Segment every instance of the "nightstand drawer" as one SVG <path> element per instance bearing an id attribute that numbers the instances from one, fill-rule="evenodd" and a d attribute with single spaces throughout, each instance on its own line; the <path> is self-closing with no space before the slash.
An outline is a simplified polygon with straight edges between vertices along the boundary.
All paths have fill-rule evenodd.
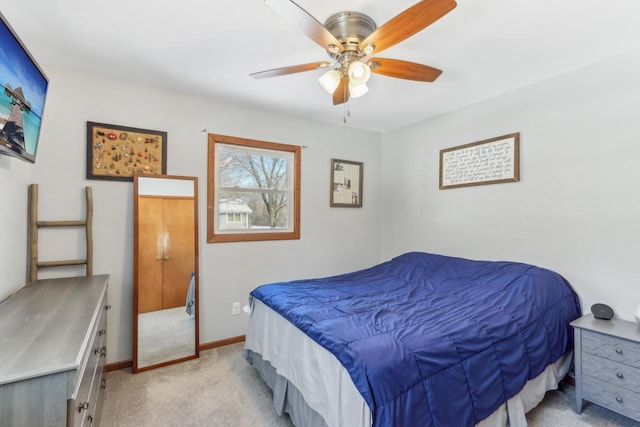
<path id="1" fill-rule="evenodd" d="M 582 374 L 601 380 L 613 385 L 618 386 L 636 393 L 640 393 L 640 372 L 636 368 L 599 357 L 586 353 L 582 353 Z"/>
<path id="2" fill-rule="evenodd" d="M 597 379 L 589 377 L 584 377 L 583 391 L 585 399 L 636 420 L 640 420 L 640 395 Z"/>
<path id="3" fill-rule="evenodd" d="M 636 343 L 612 336 L 591 331 L 585 330 L 582 333 L 582 351 L 594 355 L 630 366 L 640 368 L 640 343 Z"/>

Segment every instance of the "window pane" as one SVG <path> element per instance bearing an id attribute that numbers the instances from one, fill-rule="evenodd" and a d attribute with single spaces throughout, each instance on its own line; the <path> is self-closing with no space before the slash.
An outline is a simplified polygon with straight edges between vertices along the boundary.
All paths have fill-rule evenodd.
<path id="1" fill-rule="evenodd" d="M 233 213 L 229 212 L 231 213 L 227 213 L 227 217 L 226 219 L 228 223 L 237 223 L 241 222 L 243 214 L 237 213 Z"/>
<path id="2" fill-rule="evenodd" d="M 266 192 L 256 193 L 221 191 L 218 204 L 219 220 L 218 226 L 220 230 L 234 230 L 234 232 L 245 230 L 253 232 L 261 230 L 281 230 L 289 228 L 288 208 L 289 202 L 289 198 L 286 193 L 272 192 L 268 193 Z M 229 219 L 229 214 L 236 214 L 237 222 L 231 222 Z"/>
<path id="3" fill-rule="evenodd" d="M 283 190 L 288 188 L 288 156 L 280 154 L 271 150 L 263 150 L 259 153 L 244 152 L 222 147 L 218 151 L 218 160 L 219 186 L 225 188 L 245 188 Z"/>

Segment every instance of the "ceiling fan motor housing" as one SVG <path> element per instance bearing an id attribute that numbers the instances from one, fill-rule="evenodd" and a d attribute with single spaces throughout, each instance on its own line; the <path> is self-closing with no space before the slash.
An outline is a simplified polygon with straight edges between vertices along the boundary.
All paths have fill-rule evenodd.
<path id="1" fill-rule="evenodd" d="M 359 54 L 358 47 L 359 43 L 370 35 L 377 27 L 373 19 L 363 13 L 352 11 L 345 11 L 331 15 L 326 21 L 324 25 L 327 30 L 343 45 L 346 51 L 353 51 Z M 337 59 L 339 55 L 330 51 L 326 51 L 333 59 Z"/>

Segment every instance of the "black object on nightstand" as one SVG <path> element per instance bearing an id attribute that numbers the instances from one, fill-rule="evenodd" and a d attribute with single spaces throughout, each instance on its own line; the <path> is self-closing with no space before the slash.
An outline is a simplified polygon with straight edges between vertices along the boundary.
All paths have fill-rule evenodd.
<path id="1" fill-rule="evenodd" d="M 596 319 L 600 319 L 609 320 L 613 317 L 614 313 L 613 309 L 607 305 L 601 303 L 597 303 L 591 306 L 591 311 Z"/>

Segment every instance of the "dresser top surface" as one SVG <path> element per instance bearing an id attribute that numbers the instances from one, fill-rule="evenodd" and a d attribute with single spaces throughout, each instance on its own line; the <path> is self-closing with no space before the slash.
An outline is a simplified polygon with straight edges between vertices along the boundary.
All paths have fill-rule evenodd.
<path id="1" fill-rule="evenodd" d="M 55 279 L 39 280 L 28 285 L 0 305 L 0 385 L 33 377 L 71 370 L 78 369 L 90 338 L 91 333 L 98 318 L 107 287 L 109 275 L 98 275 Z"/>
<path id="2" fill-rule="evenodd" d="M 592 314 L 588 314 L 571 322 L 571 326 L 582 329 L 613 336 L 637 342 L 640 342 L 640 324 L 633 322 L 617 319 L 606 320 L 602 319 L 596 319 Z"/>

